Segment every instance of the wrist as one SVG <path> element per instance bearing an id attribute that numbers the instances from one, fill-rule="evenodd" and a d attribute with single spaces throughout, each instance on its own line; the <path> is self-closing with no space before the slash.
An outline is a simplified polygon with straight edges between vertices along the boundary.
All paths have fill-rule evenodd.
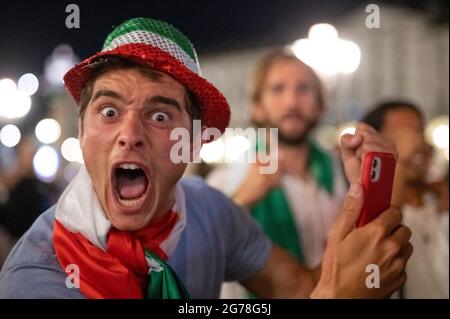
<path id="1" fill-rule="evenodd" d="M 252 206 L 262 198 L 264 197 L 265 192 L 261 194 L 259 193 L 261 192 L 248 191 L 252 187 L 240 187 L 234 194 L 231 198 L 237 205 L 242 206 L 248 209 Z"/>
<path id="2" fill-rule="evenodd" d="M 232 197 L 233 202 L 239 206 L 249 209 L 251 205 L 252 204 L 250 200 L 244 196 L 242 196 L 239 192 L 235 194 Z"/>
<path id="3" fill-rule="evenodd" d="M 335 293 L 334 289 L 330 288 L 323 288 L 318 285 L 312 292 L 309 297 L 309 299 L 335 299 L 337 298 L 337 294 Z"/>
<path id="4" fill-rule="evenodd" d="M 321 264 L 319 264 L 316 268 L 312 269 L 312 277 L 314 284 L 314 286 L 317 286 L 319 282 L 321 275 Z"/>

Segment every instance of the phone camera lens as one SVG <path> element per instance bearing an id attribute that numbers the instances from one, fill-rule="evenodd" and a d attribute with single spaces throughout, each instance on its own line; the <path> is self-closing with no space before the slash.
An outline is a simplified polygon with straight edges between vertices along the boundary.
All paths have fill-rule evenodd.
<path id="1" fill-rule="evenodd" d="M 375 159 L 374 159 L 372 164 L 373 168 L 376 168 L 378 163 L 379 162 Z"/>

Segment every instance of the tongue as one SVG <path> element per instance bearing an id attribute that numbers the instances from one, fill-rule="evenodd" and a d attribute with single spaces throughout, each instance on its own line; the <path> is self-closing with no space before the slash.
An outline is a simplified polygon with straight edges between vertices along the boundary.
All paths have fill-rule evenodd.
<path id="1" fill-rule="evenodd" d="M 124 176 L 120 176 L 117 180 L 117 186 L 119 194 L 122 199 L 132 199 L 141 197 L 145 191 L 147 182 L 146 177 L 142 176 L 135 177 L 134 179 Z"/>

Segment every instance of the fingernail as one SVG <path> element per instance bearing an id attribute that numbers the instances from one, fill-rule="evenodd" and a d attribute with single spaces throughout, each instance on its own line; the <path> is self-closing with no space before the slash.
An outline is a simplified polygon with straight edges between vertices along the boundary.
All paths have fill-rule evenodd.
<path id="1" fill-rule="evenodd" d="M 349 189 L 349 195 L 356 198 L 360 196 L 362 192 L 362 188 L 360 184 L 358 183 L 352 183 Z"/>

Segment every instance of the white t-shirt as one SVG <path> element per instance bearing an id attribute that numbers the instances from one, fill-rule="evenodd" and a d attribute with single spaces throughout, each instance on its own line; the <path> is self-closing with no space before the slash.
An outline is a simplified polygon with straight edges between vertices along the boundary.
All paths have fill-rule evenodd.
<path id="1" fill-rule="evenodd" d="M 412 233 L 411 242 L 414 248 L 413 253 L 407 265 L 406 270 L 408 278 L 404 288 L 404 297 L 409 299 L 422 298 L 438 299 L 439 298 L 449 299 L 449 269 L 448 212 L 437 212 L 437 202 L 431 195 L 427 194 L 424 199 L 424 205 L 421 207 L 415 207 L 407 205 L 403 206 L 403 223 L 411 229 Z"/>

